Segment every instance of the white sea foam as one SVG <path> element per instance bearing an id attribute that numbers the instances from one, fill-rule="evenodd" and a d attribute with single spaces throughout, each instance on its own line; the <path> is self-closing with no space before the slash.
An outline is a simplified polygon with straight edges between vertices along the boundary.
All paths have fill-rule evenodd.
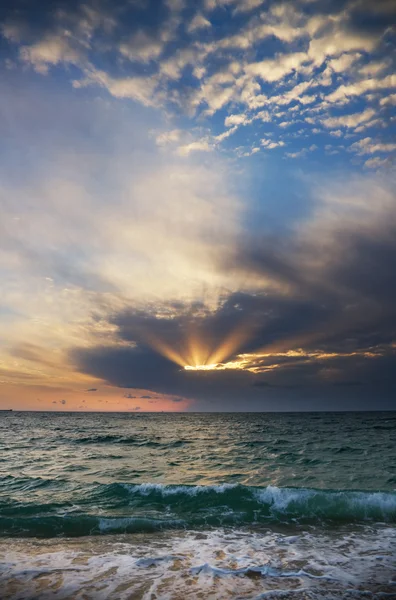
<path id="1" fill-rule="evenodd" d="M 386 520 L 390 517 L 396 516 L 396 494 L 387 492 L 334 491 L 327 491 L 299 488 L 281 488 L 274 486 L 268 486 L 262 489 L 254 488 L 254 494 L 258 502 L 271 506 L 271 512 L 286 512 L 293 507 L 300 507 L 299 514 L 307 516 L 315 512 L 330 516 L 337 512 L 367 519 L 376 514 Z"/>
<path id="2" fill-rule="evenodd" d="M 291 536 L 278 531 L 221 529 L 208 531 L 168 532 L 151 535 L 134 535 L 55 540 L 0 540 L 0 557 L 3 565 L 0 571 L 1 600 L 65 600 L 70 597 L 100 600 L 126 600 L 132 597 L 137 600 L 171 600 L 201 597 L 213 600 L 291 598 L 295 599 L 330 600 L 396 598 L 396 528 L 382 527 L 360 527 L 353 530 L 345 527 L 332 531 L 300 530 L 299 534 Z"/>
<path id="3" fill-rule="evenodd" d="M 187 486 L 181 485 L 169 486 L 164 484 L 156 483 L 128 484 L 122 482 L 121 486 L 130 492 L 142 495 L 148 495 L 154 492 L 158 493 L 163 497 L 183 494 L 191 496 L 195 496 L 199 494 L 211 492 L 219 493 L 223 493 L 228 490 L 238 487 L 236 484 L 231 484 L 225 483 L 217 485 L 211 485 L 205 486 L 201 485 L 193 486 Z"/>

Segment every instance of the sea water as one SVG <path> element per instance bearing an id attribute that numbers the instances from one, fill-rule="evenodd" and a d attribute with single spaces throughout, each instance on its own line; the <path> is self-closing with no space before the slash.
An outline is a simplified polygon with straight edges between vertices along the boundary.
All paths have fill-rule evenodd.
<path id="1" fill-rule="evenodd" d="M 291 598 L 295 599 L 396 598 L 396 413 L 214 413 L 210 414 L 30 413 L 0 413 L 0 599 L 40 600 L 53 599 L 225 599 Z"/>

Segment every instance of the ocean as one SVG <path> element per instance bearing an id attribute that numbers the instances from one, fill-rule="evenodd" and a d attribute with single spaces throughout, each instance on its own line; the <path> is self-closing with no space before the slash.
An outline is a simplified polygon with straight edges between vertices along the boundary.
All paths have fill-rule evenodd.
<path id="1" fill-rule="evenodd" d="M 74 599 L 184 600 L 188 598 L 219 600 L 234 599 L 396 599 L 396 413 L 101 413 L 44 413 L 0 412 L 0 599 L 27 600 Z"/>

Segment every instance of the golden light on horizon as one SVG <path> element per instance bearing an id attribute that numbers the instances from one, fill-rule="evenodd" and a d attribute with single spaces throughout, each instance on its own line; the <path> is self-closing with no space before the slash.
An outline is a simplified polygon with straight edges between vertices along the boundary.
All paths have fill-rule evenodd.
<path id="1" fill-rule="evenodd" d="M 193 371 L 206 370 L 216 370 L 218 369 L 218 365 L 217 363 L 215 364 L 200 364 L 192 366 L 193 365 L 185 365 L 184 368 L 185 370 L 190 371 L 195 370 Z"/>
<path id="2" fill-rule="evenodd" d="M 210 331 L 207 331 L 197 323 L 190 324 L 185 330 L 178 341 L 171 343 L 165 340 L 158 335 L 148 331 L 141 331 L 142 336 L 147 344 L 161 355 L 188 371 L 221 370 L 235 368 L 243 368 L 241 361 L 227 362 L 243 345 L 253 334 L 252 324 L 246 321 L 234 328 L 219 341 L 214 339 Z M 177 348 L 173 347 L 177 344 Z"/>

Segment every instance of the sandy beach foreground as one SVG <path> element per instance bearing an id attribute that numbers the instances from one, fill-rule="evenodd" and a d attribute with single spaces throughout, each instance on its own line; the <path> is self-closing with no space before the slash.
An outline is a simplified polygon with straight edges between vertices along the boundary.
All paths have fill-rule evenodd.
<path id="1" fill-rule="evenodd" d="M 312 528 L 291 530 L 276 530 L 220 529 L 208 531 L 180 531 L 146 534 L 40 540 L 34 539 L 3 539 L 0 543 L 2 600 L 64 600 L 68 599 L 89 600 L 160 600 L 210 599 L 214 600 L 239 599 L 289 598 L 294 600 L 375 599 L 396 597 L 396 528 L 378 526 L 353 528 L 341 527 L 332 531 L 320 532 Z"/>

